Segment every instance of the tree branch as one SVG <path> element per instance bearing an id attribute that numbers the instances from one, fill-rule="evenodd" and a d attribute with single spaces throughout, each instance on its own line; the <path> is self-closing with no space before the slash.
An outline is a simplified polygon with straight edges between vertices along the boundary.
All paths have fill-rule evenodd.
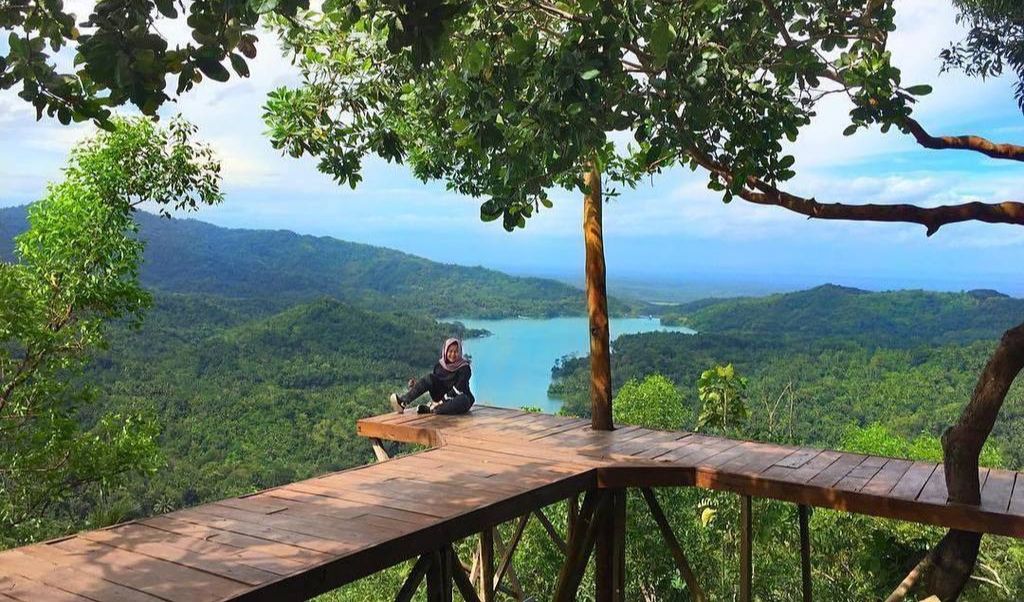
<path id="1" fill-rule="evenodd" d="M 757 204 L 779 206 L 811 218 L 837 220 L 914 223 L 925 226 L 927 236 L 931 236 L 946 224 L 970 221 L 1024 225 L 1024 203 L 1012 201 L 990 204 L 975 202 L 929 208 L 908 204 L 881 205 L 877 204 L 854 205 L 838 203 L 821 203 L 813 198 L 805 198 L 782 191 L 770 184 L 751 176 L 746 179 L 745 186 L 736 194 L 746 201 Z M 735 178 L 728 167 L 695 149 L 691 149 L 688 154 L 702 166 L 730 182 Z"/>
<path id="2" fill-rule="evenodd" d="M 973 135 L 951 136 L 936 137 L 931 135 L 913 118 L 907 117 L 903 122 L 920 145 L 926 148 L 941 150 L 945 149 L 966 150 L 978 152 L 995 159 L 1004 159 L 1016 161 L 1024 161 L 1024 146 L 1002 143 L 994 143 L 982 137 Z"/>

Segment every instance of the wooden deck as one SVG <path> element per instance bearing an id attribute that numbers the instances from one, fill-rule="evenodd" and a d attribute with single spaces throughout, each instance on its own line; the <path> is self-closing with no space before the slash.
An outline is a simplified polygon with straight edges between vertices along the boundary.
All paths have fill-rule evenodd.
<path id="1" fill-rule="evenodd" d="M 469 416 L 451 417 L 389 414 L 359 421 L 358 430 L 363 436 L 429 445 L 436 449 L 172 513 L 0 553 L 0 600 L 102 602 L 127 601 L 302 600 L 410 559 L 562 499 L 599 487 L 695 486 L 930 524 L 1024 538 L 1024 480 L 1018 472 L 982 469 L 983 503 L 978 507 L 947 505 L 942 465 L 720 438 L 697 434 L 624 427 L 612 432 L 593 432 L 583 420 L 478 406 Z"/>
<path id="2" fill-rule="evenodd" d="M 660 431 L 627 426 L 609 433 L 592 431 L 585 420 L 487 407 L 475 409 L 471 416 L 385 415 L 358 421 L 358 431 L 363 436 L 442 447 L 447 445 L 538 460 L 552 458 L 580 463 L 597 461 L 596 478 L 600 487 L 694 486 L 939 526 L 1024 538 L 1024 474 L 1000 469 L 981 468 L 982 500 L 980 507 L 948 504 L 942 464 L 722 438 L 694 433 Z"/>

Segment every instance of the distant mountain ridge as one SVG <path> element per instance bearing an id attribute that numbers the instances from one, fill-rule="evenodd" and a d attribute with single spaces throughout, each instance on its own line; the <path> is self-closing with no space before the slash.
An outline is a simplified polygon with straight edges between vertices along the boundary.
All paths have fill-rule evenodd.
<path id="1" fill-rule="evenodd" d="M 875 292 L 832 284 L 826 284 L 808 290 L 762 297 L 704 300 L 678 306 L 675 320 L 703 332 L 736 335 L 749 335 L 793 339 L 825 338 L 855 340 L 864 343 L 900 347 L 922 344 L 940 344 L 966 342 L 997 337 L 1005 330 L 1024 320 L 1024 299 L 1014 298 L 994 290 L 981 289 L 957 293 L 910 290 Z"/>
<path id="2" fill-rule="evenodd" d="M 549 279 L 513 276 L 483 268 L 443 264 L 390 249 L 324 237 L 301 235 L 288 231 L 229 229 L 192 219 L 163 219 L 142 211 L 137 215 L 141 236 L 148 242 L 140 277 L 145 286 L 164 292 L 209 294 L 228 297 L 271 298 L 294 302 L 328 296 L 350 303 L 374 309 L 422 311 L 437 316 L 460 316 L 486 318 L 525 316 L 583 315 L 585 299 L 580 289 Z M 11 239 L 26 228 L 26 207 L 0 208 L 0 258 L 12 259 Z M 612 312 L 628 311 L 628 305 L 612 300 Z"/>

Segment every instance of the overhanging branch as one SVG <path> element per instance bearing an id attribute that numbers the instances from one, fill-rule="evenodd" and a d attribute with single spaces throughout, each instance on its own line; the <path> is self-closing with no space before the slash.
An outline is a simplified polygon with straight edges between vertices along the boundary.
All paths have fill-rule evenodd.
<path id="1" fill-rule="evenodd" d="M 992 158 L 1019 161 L 1024 161 L 1024 146 L 1004 143 L 994 143 L 982 137 L 973 135 L 951 136 L 932 136 L 914 119 L 907 117 L 904 122 L 910 132 L 921 146 L 931 149 L 941 150 L 945 149 L 968 150 L 981 153 Z"/>
<path id="2" fill-rule="evenodd" d="M 737 195 L 746 201 L 757 204 L 779 206 L 811 218 L 837 220 L 912 223 L 923 225 L 927 229 L 926 233 L 929 237 L 946 224 L 970 221 L 1024 225 L 1024 203 L 1012 201 L 989 204 L 978 202 L 932 207 L 922 207 L 910 204 L 881 205 L 877 204 L 854 205 L 838 203 L 822 203 L 813 198 L 805 198 L 785 192 L 755 177 L 748 177 Z M 692 148 L 688 154 L 703 167 L 730 182 L 735 179 L 729 167 Z"/>

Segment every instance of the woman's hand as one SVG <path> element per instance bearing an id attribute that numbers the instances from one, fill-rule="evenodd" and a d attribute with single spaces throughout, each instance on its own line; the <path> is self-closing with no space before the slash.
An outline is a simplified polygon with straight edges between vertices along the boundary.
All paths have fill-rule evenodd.
<path id="1" fill-rule="evenodd" d="M 408 388 L 412 388 L 416 383 L 416 379 L 414 378 L 410 378 L 407 384 L 408 384 Z"/>

